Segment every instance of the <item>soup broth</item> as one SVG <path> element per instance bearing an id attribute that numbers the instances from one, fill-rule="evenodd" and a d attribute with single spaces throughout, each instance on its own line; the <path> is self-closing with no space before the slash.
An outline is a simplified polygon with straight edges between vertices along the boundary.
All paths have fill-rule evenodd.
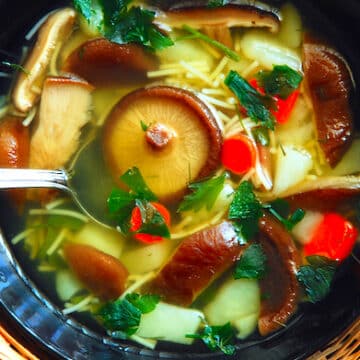
<path id="1" fill-rule="evenodd" d="M 56 169 L 69 168 L 79 154 L 83 157 L 80 178 L 89 197 L 94 198 L 116 225 L 110 229 L 95 222 L 79 211 L 69 198 L 60 193 L 42 189 L 12 191 L 8 194 L 23 216 L 25 227 L 11 240 L 14 245 L 23 247 L 39 273 L 44 273 L 54 289 L 65 314 L 85 313 L 95 319 L 105 334 L 122 341 L 134 341 L 141 346 L 157 350 L 166 342 L 189 347 L 202 342 L 207 351 L 221 351 L 229 356 L 235 352 L 235 343 L 242 343 L 249 337 L 266 337 L 285 328 L 295 317 L 303 302 L 317 303 L 328 296 L 333 280 L 350 257 L 358 239 L 357 203 L 360 186 L 358 153 L 360 146 L 350 102 L 354 89 L 352 74 L 346 61 L 334 46 L 305 29 L 300 11 L 290 2 L 276 9 L 265 4 L 248 5 L 213 1 L 200 4 L 178 4 L 157 8 L 141 2 L 130 2 L 121 8 L 112 9 L 101 1 L 94 1 L 91 8 L 75 0 L 73 7 L 63 8 L 50 13 L 37 32 L 36 43 L 19 69 L 8 104 L 2 108 L 0 152 L 0 167 Z M 112 189 L 101 189 L 107 178 L 116 185 Z M 90 179 L 97 184 L 90 192 L 85 185 Z M 85 144 L 90 143 L 91 151 L 81 155 Z"/>

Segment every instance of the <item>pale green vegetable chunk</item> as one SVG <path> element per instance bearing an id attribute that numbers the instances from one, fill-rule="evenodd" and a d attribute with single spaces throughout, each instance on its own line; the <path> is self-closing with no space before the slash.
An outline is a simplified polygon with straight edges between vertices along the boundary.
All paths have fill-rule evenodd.
<path id="1" fill-rule="evenodd" d="M 282 44 L 280 40 L 273 35 L 261 30 L 254 30 L 246 33 L 241 40 L 241 49 L 245 56 L 259 62 L 259 64 L 270 70 L 272 69 L 274 65 L 287 65 L 291 68 L 297 71 L 301 71 L 302 65 L 300 53 Z"/>
<path id="2" fill-rule="evenodd" d="M 258 283 L 256 280 L 248 279 L 229 279 L 222 285 L 211 302 L 205 306 L 204 311 L 207 320 L 210 325 L 222 325 L 229 322 L 237 329 L 239 338 L 244 338 L 253 332 L 256 328 L 260 310 L 260 291 Z"/>
<path id="3" fill-rule="evenodd" d="M 84 288 L 80 282 L 74 275 L 71 271 L 67 270 L 61 270 L 56 273 L 56 275 L 55 284 L 57 293 L 61 301 L 67 301 L 73 296 L 80 290 Z"/>
<path id="4" fill-rule="evenodd" d="M 107 254 L 114 256 L 115 258 L 119 258 L 122 252 L 123 247 L 124 243 L 124 239 L 118 231 L 106 228 L 100 225 L 93 223 L 88 223 L 76 234 L 74 238 L 74 242 L 91 246 Z"/>
<path id="5" fill-rule="evenodd" d="M 273 190 L 274 194 L 280 194 L 291 187 L 299 183 L 304 180 L 308 173 L 313 167 L 313 160 L 311 154 L 307 151 L 299 147 L 297 148 L 290 145 L 285 145 L 280 149 L 278 150 L 277 155 L 275 170 L 274 186 Z"/>
<path id="6" fill-rule="evenodd" d="M 281 12 L 283 19 L 281 23 L 280 30 L 278 34 L 279 39 L 283 42 L 284 45 L 291 48 L 295 48 L 300 47 L 302 40 L 303 33 L 302 30 L 303 26 L 302 25 L 302 20 L 300 15 L 298 11 L 294 5 L 290 3 L 286 3 L 281 9 Z"/>
<path id="7" fill-rule="evenodd" d="M 125 252 L 121 258 L 122 262 L 131 274 L 140 274 L 152 271 L 157 269 L 161 267 L 166 261 L 174 248 L 175 244 L 172 240 L 164 240 L 162 242 L 150 245 L 145 245 L 139 244 Z"/>
<path id="8" fill-rule="evenodd" d="M 190 344 L 195 340 L 184 336 L 187 334 L 195 334 L 204 316 L 202 312 L 194 309 L 184 308 L 160 302 L 152 312 L 142 315 L 139 327 L 135 335 L 145 338 L 155 338 L 167 341 L 185 344 Z"/>

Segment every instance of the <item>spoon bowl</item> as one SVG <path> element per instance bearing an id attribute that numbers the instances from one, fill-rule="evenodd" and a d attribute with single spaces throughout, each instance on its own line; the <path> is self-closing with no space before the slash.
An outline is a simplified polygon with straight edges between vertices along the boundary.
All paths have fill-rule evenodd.
<path id="1" fill-rule="evenodd" d="M 32 188 L 50 188 L 59 190 L 65 192 L 72 197 L 75 203 L 84 214 L 97 223 L 110 228 L 116 227 L 116 223 L 111 217 L 107 209 L 107 200 L 112 188 L 116 186 L 109 173 L 102 156 L 100 140 L 96 139 L 87 144 L 76 156 L 69 169 L 59 169 L 55 170 L 39 169 L 22 169 L 4 168 L 0 169 L 0 190 L 5 189 Z"/>

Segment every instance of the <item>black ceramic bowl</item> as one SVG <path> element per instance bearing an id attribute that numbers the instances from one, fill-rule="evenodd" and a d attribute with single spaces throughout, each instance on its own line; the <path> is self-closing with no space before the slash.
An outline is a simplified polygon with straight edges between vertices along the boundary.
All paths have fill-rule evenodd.
<path id="1" fill-rule="evenodd" d="M 26 344 L 42 359 L 121 359 L 237 359 L 276 360 L 303 359 L 325 345 L 333 338 L 339 334 L 360 315 L 360 291 L 359 282 L 360 266 L 351 257 L 344 265 L 329 296 L 322 303 L 301 305 L 299 311 L 284 329 L 266 338 L 261 338 L 255 334 L 243 342 L 239 343 L 236 355 L 232 357 L 225 356 L 219 353 L 210 353 L 204 348 L 180 348 L 174 345 L 158 351 L 152 351 L 139 348 L 134 344 L 120 343 L 106 337 L 102 329 L 94 323 L 80 316 L 73 318 L 64 316 L 59 309 L 60 304 L 51 290 L 40 287 L 41 280 L 20 248 L 12 248 L 5 239 L 11 239 L 21 227 L 20 219 L 4 194 L 0 194 L 0 226 L 4 234 L 0 238 L 0 322 Z M 355 81 L 360 84 L 360 51 L 356 36 L 360 19 L 360 3 L 356 0 L 339 1 L 335 0 L 300 0 L 296 3 L 306 15 L 304 20 L 317 31 L 326 34 L 345 56 L 353 70 Z M 24 41 L 24 35 L 38 19 L 50 10 L 68 3 L 63 1 L 37 0 L 31 3 L 23 0 L 0 0 L 0 61 L 18 62 L 20 55 L 20 48 Z M 11 85 L 9 80 L 0 78 L 1 93 L 5 94 Z M 271 2 L 275 5 L 280 5 L 282 0 Z M 359 99 L 355 95 L 354 103 L 359 105 Z M 356 123 L 360 124 L 357 114 Z"/>

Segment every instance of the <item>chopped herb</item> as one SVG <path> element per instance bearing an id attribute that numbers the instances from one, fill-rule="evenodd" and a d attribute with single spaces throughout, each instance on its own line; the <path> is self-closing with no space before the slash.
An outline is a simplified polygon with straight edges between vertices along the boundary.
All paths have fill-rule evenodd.
<path id="1" fill-rule="evenodd" d="M 262 126 L 258 127 L 256 127 L 252 130 L 252 134 L 257 142 L 263 146 L 269 146 L 270 142 L 269 133 L 267 128 Z"/>
<path id="2" fill-rule="evenodd" d="M 183 29 L 193 35 L 191 38 L 194 39 L 199 39 L 204 41 L 222 51 L 226 56 L 235 61 L 239 61 L 239 55 L 221 43 L 213 39 L 198 31 L 187 25 L 183 25 Z"/>
<path id="3" fill-rule="evenodd" d="M 310 302 L 314 303 L 319 301 L 323 299 L 329 293 L 332 281 L 336 271 L 336 262 L 329 259 L 325 257 L 319 256 L 310 256 L 306 258 L 309 264 L 307 265 L 301 266 L 297 274 L 297 278 L 300 283 L 303 287 L 307 295 Z"/>
<path id="4" fill-rule="evenodd" d="M 193 183 L 189 185 L 189 189 L 191 189 L 192 193 L 185 196 L 179 207 L 178 211 L 185 211 L 190 210 L 199 211 L 202 207 L 206 207 L 208 211 L 212 208 L 219 194 L 223 190 L 225 180 L 227 175 L 225 173 L 221 175 L 201 182 Z"/>
<path id="5" fill-rule="evenodd" d="M 292 92 L 298 88 L 303 78 L 301 74 L 286 65 L 275 65 L 272 71 L 261 71 L 257 74 L 257 78 L 267 94 L 272 95 L 276 95 L 285 100 Z"/>
<path id="6" fill-rule="evenodd" d="M 118 44 L 137 43 L 142 45 L 151 50 L 158 50 L 173 45 L 173 41 L 166 35 L 161 32 L 153 23 L 155 16 L 155 12 L 144 9 L 137 6 L 128 7 L 133 0 L 99 0 L 94 2 L 101 7 L 103 26 L 99 30 L 107 39 Z M 96 24 L 98 21 L 98 14 L 95 13 L 93 1 L 89 0 L 74 0 L 74 6 L 77 11 L 82 14 L 89 24 Z"/>
<path id="7" fill-rule="evenodd" d="M 109 212 L 115 217 L 121 231 L 126 234 L 129 232 L 130 226 L 130 220 L 132 211 L 136 205 L 140 209 L 142 220 L 142 227 L 136 232 L 166 237 L 170 237 L 170 233 L 163 217 L 151 204 L 150 201 L 155 201 L 158 199 L 155 195 L 149 188 L 145 182 L 138 168 L 134 167 L 124 173 L 119 179 L 130 188 L 129 192 L 118 188 L 113 189 L 107 201 Z"/>
<path id="8" fill-rule="evenodd" d="M 120 299 L 107 303 L 100 309 L 98 314 L 101 319 L 104 326 L 109 332 L 117 337 L 124 339 L 134 334 L 137 330 L 141 319 L 141 315 L 150 312 L 154 310 L 159 301 L 159 297 L 155 295 L 150 295 L 128 294 L 124 299 Z"/>
<path id="9" fill-rule="evenodd" d="M 272 109 L 276 109 L 276 106 L 274 100 L 271 96 L 265 95 L 262 94 L 255 89 L 243 78 L 235 71 L 231 70 L 224 81 L 231 91 L 235 94 L 246 111 L 248 116 L 257 123 L 260 122 L 264 126 L 269 129 L 274 130 L 275 123 L 275 119 L 273 115 L 270 110 Z"/>
<path id="10" fill-rule="evenodd" d="M 157 209 L 149 202 L 140 200 L 136 200 L 136 205 L 140 210 L 142 222 L 141 228 L 135 232 L 139 233 L 143 233 L 151 235 L 155 235 L 167 238 L 170 238 L 170 233 L 168 228 L 163 217 Z"/>
<path id="11" fill-rule="evenodd" d="M 299 223 L 303 219 L 305 215 L 305 210 L 298 208 L 291 215 L 288 202 L 282 199 L 278 199 L 269 204 L 265 204 L 262 206 L 266 209 L 283 224 L 288 231 L 291 231 L 297 223 Z"/>
<path id="12" fill-rule="evenodd" d="M 262 206 L 261 204 L 253 192 L 252 184 L 248 181 L 245 181 L 240 184 L 230 205 L 229 210 L 229 214 L 228 216 L 230 220 L 237 220 L 237 228 L 243 239 L 248 240 L 256 234 L 258 230 L 258 221 L 262 214 Z"/>
<path id="13" fill-rule="evenodd" d="M 16 71 L 20 71 L 28 75 L 30 74 L 30 72 L 22 66 L 18 64 L 7 62 L 9 61 L 1 61 L 1 64 L 12 69 Z"/>
<path id="14" fill-rule="evenodd" d="M 219 7 L 224 6 L 228 3 L 228 0 L 209 0 L 208 3 L 207 7 L 210 8 L 215 8 Z"/>
<path id="15" fill-rule="evenodd" d="M 148 125 L 144 122 L 141 120 L 140 123 L 141 129 L 145 132 L 148 130 L 149 126 L 150 125 Z"/>
<path id="16" fill-rule="evenodd" d="M 234 331 L 230 323 L 226 323 L 225 325 L 221 326 L 210 326 L 206 324 L 203 330 L 200 334 L 187 334 L 186 337 L 188 338 L 201 339 L 205 344 L 211 351 L 215 351 L 219 350 L 228 355 L 233 355 L 236 349 L 233 343 L 235 336 Z"/>
<path id="17" fill-rule="evenodd" d="M 247 278 L 248 279 L 262 279 L 266 272 L 266 265 L 267 259 L 265 254 L 260 244 L 251 244 L 246 248 L 238 261 L 237 261 L 233 275 L 235 279 Z"/>

